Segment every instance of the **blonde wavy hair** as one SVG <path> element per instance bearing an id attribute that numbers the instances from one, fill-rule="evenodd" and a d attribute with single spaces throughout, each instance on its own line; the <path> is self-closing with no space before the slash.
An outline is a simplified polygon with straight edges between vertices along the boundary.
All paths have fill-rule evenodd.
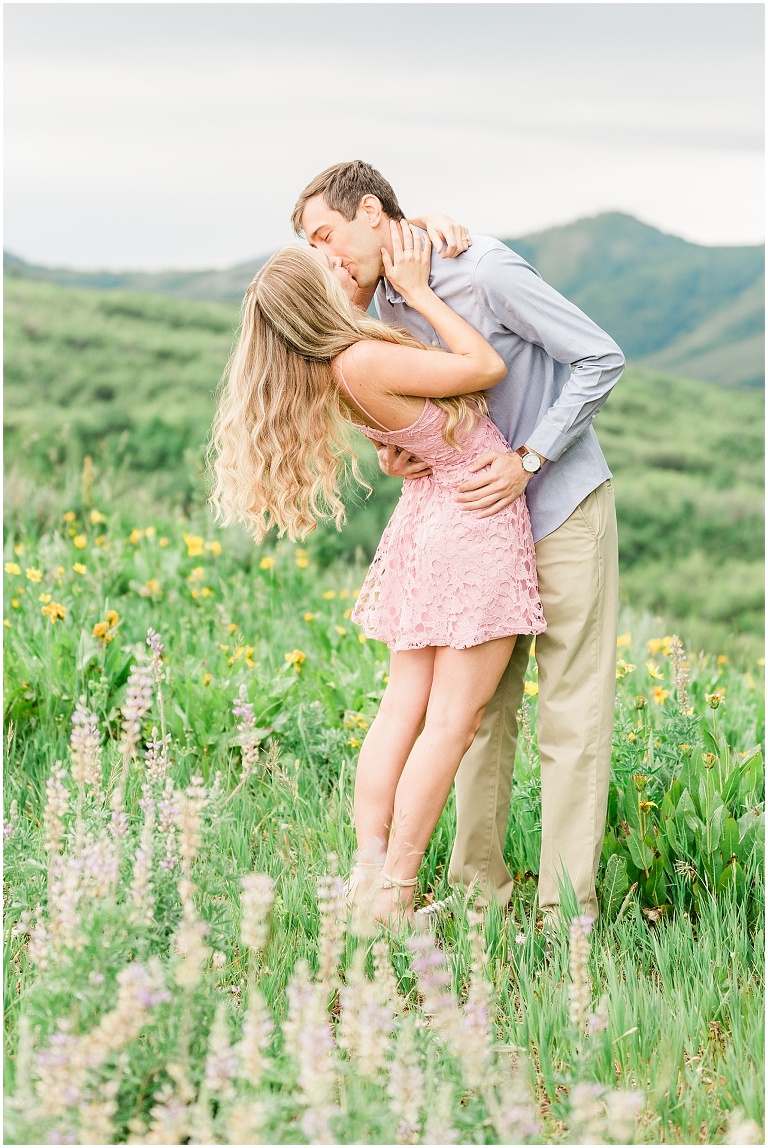
<path id="1" fill-rule="evenodd" d="M 349 438 L 349 424 L 354 421 L 352 407 L 343 399 L 330 368 L 335 357 L 361 339 L 375 339 L 415 347 L 424 346 L 409 333 L 376 321 L 352 304 L 331 272 L 302 248 L 294 247 L 277 252 L 257 273 L 246 292 L 238 341 L 222 379 L 208 453 L 214 484 L 209 500 L 217 520 L 226 525 L 241 521 L 258 543 L 273 526 L 292 540 L 304 539 L 321 520 L 332 520 L 340 530 L 346 516 L 339 489 L 349 474 L 370 491 L 359 471 Z M 480 393 L 432 400 L 447 412 L 444 434 L 449 444 L 460 450 L 455 432 L 462 426 L 470 426 L 487 407 L 484 395 Z"/>

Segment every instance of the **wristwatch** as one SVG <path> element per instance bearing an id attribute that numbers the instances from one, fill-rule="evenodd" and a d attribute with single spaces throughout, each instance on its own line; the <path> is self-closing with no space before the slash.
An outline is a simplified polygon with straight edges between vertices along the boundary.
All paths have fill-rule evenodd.
<path id="1" fill-rule="evenodd" d="M 535 453 L 529 450 L 525 445 L 517 449 L 516 453 L 521 457 L 523 468 L 528 474 L 535 474 L 541 469 L 542 463 L 541 458 Z"/>

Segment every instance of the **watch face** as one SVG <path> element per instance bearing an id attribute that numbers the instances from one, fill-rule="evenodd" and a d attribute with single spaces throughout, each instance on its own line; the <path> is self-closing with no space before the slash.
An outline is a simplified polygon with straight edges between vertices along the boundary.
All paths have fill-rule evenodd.
<path id="1" fill-rule="evenodd" d="M 522 460 L 523 468 L 529 473 L 536 473 L 540 468 L 540 460 L 534 453 L 524 455 Z"/>

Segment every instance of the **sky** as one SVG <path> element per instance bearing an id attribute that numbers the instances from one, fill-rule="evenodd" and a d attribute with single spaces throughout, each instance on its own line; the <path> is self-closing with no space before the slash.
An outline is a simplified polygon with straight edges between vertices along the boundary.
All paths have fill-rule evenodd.
<path id="1" fill-rule="evenodd" d="M 763 94 L 763 4 L 395 3 L 377 4 L 98 4 L 5 4 L 5 247 L 28 261 L 79 268 L 140 269 L 226 267 L 293 241 L 290 213 L 299 191 L 318 171 L 340 160 L 364 159 L 385 173 L 407 214 L 433 208 L 449 212 L 477 232 L 512 238 L 606 211 L 623 211 L 693 242 L 720 245 L 760 243 L 764 241 Z"/>

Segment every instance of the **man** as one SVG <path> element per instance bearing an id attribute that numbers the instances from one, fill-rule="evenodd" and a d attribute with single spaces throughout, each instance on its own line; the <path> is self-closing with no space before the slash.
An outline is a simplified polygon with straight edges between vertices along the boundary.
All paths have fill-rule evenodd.
<path id="1" fill-rule="evenodd" d="M 490 415 L 516 453 L 489 454 L 474 461 L 475 478 L 459 487 L 458 499 L 470 510 L 492 515 L 525 491 L 536 545 L 539 588 L 548 628 L 535 642 L 538 667 L 538 739 L 541 762 L 542 826 L 539 905 L 549 915 L 559 903 L 558 878 L 565 868 L 584 912 L 598 917 L 595 880 L 604 835 L 614 715 L 618 576 L 616 517 L 611 477 L 592 425 L 609 392 L 622 373 L 625 359 L 615 342 L 578 309 L 547 284 L 526 261 L 493 238 L 474 235 L 471 246 L 453 260 L 432 256 L 430 285 L 439 296 L 484 335 L 509 366 L 506 378 L 488 393 Z M 436 331 L 401 298 L 384 277 L 382 248 L 392 255 L 389 220 L 404 218 L 393 189 L 371 165 L 358 161 L 336 165 L 319 174 L 301 193 L 293 213 L 294 227 L 315 247 L 339 258 L 358 284 L 357 303 L 367 307 L 373 297 L 381 319 L 408 329 L 427 345 L 442 346 Z M 514 883 L 503 857 L 517 739 L 517 718 L 532 639 L 519 636 L 508 667 L 456 777 L 457 833 L 448 870 L 451 881 L 465 886 L 475 879 L 506 905 Z M 383 447 L 379 454 L 386 473 L 412 478 L 427 473 L 419 460 L 394 456 Z"/>

